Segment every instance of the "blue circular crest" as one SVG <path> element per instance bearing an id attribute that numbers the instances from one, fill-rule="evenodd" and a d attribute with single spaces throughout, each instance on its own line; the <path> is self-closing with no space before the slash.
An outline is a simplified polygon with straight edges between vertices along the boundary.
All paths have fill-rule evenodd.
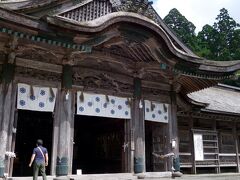
<path id="1" fill-rule="evenodd" d="M 111 110 L 111 114 L 115 114 L 115 111 L 113 110 Z"/>
<path id="2" fill-rule="evenodd" d="M 84 111 L 84 107 L 80 106 L 82 107 L 79 107 L 79 111 L 82 112 Z"/>
<path id="3" fill-rule="evenodd" d="M 120 105 L 118 105 L 118 109 L 121 110 L 122 110 L 122 106 Z"/>
<path id="4" fill-rule="evenodd" d="M 43 97 L 46 93 L 44 90 L 41 90 L 40 93 Z"/>
<path id="5" fill-rule="evenodd" d="M 39 105 L 39 107 L 43 108 L 45 105 L 43 102 L 40 102 Z"/>
<path id="6" fill-rule="evenodd" d="M 54 101 L 54 97 L 49 97 L 49 102 L 53 102 Z"/>
<path id="7" fill-rule="evenodd" d="M 104 103 L 103 106 L 105 108 L 107 108 L 107 103 Z"/>
<path id="8" fill-rule="evenodd" d="M 21 106 L 25 106 L 26 102 L 24 100 L 20 100 L 20 102 L 19 102 Z"/>
<path id="9" fill-rule="evenodd" d="M 99 99 L 101 98 L 97 97 L 94 99 L 98 102 L 101 100 Z"/>
<path id="10" fill-rule="evenodd" d="M 111 99 L 111 103 L 114 104 L 115 104 L 115 100 L 113 99 Z"/>
<path id="11" fill-rule="evenodd" d="M 36 98 L 34 95 L 31 95 L 30 98 L 33 102 Z"/>
<path id="12" fill-rule="evenodd" d="M 98 113 L 100 113 L 100 109 L 98 108 L 97 108 L 94 110 Z"/>
<path id="13" fill-rule="evenodd" d="M 90 107 L 94 104 L 92 102 L 88 102 L 88 106 Z"/>
<path id="14" fill-rule="evenodd" d="M 20 91 L 22 94 L 26 93 L 26 90 L 23 86 L 22 88 L 21 86 Z"/>

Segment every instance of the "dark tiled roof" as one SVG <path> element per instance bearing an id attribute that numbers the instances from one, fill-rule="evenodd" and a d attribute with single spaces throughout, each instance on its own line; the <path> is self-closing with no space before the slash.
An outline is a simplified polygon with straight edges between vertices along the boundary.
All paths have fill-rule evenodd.
<path id="1" fill-rule="evenodd" d="M 212 87 L 188 94 L 188 97 L 194 100 L 195 101 L 208 104 L 205 108 L 204 110 L 210 110 L 208 111 L 227 113 L 233 113 L 240 114 L 240 88 L 235 88 L 228 86 L 223 85 L 219 85 L 219 86 Z"/>

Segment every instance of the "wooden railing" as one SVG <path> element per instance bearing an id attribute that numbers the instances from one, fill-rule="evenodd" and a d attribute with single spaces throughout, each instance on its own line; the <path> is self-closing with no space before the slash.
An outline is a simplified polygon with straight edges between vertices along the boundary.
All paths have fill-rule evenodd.
<path id="1" fill-rule="evenodd" d="M 219 153 L 219 164 L 216 159 L 206 159 L 202 161 L 195 161 L 196 167 L 218 167 L 216 166 L 225 167 L 237 167 L 237 157 L 236 153 Z M 192 168 L 193 166 L 193 161 L 192 154 L 190 153 L 186 153 L 186 152 L 184 153 L 179 153 L 180 160 L 180 164 L 181 168 Z"/>
<path id="2" fill-rule="evenodd" d="M 237 155 L 234 153 L 220 153 L 219 156 L 219 161 L 220 167 L 233 167 L 237 166 Z"/>
<path id="3" fill-rule="evenodd" d="M 186 153 L 179 153 L 180 161 L 180 167 L 185 168 L 192 168 L 192 154 L 190 153 L 184 152 Z"/>

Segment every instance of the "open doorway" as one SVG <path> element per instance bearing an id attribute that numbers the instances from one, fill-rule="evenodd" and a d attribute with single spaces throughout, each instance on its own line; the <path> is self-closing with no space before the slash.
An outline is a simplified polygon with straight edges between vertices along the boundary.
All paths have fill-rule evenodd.
<path id="1" fill-rule="evenodd" d="M 77 169 L 82 169 L 82 173 L 86 174 L 103 173 L 119 173 L 124 171 L 124 152 L 122 147 L 124 143 L 124 119 L 117 119 L 101 117 L 87 116 L 83 116 L 77 115 L 75 118 L 74 142 L 75 141 L 74 147 L 73 162 L 73 173 L 75 174 Z"/>
<path id="2" fill-rule="evenodd" d="M 36 147 L 36 140 L 38 139 L 42 139 L 44 144 L 42 145 L 48 149 L 49 159 L 51 161 L 52 143 L 53 121 L 52 113 L 48 112 L 42 112 L 22 110 L 18 110 L 18 119 L 17 126 L 16 143 L 15 148 L 16 158 L 14 159 L 13 172 L 13 176 L 31 176 L 32 174 L 32 168 L 29 168 L 28 166 L 32 153 L 34 147 Z M 46 170 L 47 174 L 50 174 L 50 167 L 48 166 Z M 48 163 L 51 164 L 51 162 Z"/>
<path id="3" fill-rule="evenodd" d="M 146 159 L 146 171 L 149 172 L 158 172 L 165 171 L 166 169 L 166 159 L 163 159 L 157 158 L 152 154 L 155 153 L 161 155 L 165 154 L 167 152 L 166 139 L 166 124 L 162 123 L 147 121 L 145 121 L 145 139 Z"/>

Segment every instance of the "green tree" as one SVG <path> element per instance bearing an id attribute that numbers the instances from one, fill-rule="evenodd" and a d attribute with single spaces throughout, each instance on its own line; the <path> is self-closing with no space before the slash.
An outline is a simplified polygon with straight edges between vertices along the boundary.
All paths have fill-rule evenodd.
<path id="1" fill-rule="evenodd" d="M 169 14 L 163 19 L 166 24 L 173 30 L 180 39 L 183 42 L 190 48 L 194 51 L 197 47 L 197 41 L 195 31 L 196 28 L 193 23 L 187 20 L 178 10 L 174 8 L 175 9 L 170 10 Z"/>
<path id="2" fill-rule="evenodd" d="M 209 25 L 205 25 L 202 29 L 202 31 L 198 33 L 197 40 L 198 44 L 198 48 L 196 52 L 199 56 L 204 57 L 210 59 L 214 59 L 215 57 L 214 53 L 213 52 L 215 51 L 216 37 L 218 32 L 211 26 Z"/>
<path id="3" fill-rule="evenodd" d="M 231 54 L 232 54 L 232 58 L 235 60 L 238 60 L 236 59 L 240 60 L 240 29 L 236 29 L 233 34 L 233 37 L 230 42 L 230 46 L 229 46 Z"/>
<path id="4" fill-rule="evenodd" d="M 198 42 L 199 48 L 197 52 L 198 55 L 205 57 L 209 59 L 218 60 L 232 60 L 238 58 L 239 51 L 240 50 L 236 51 L 239 47 L 240 40 L 239 39 L 239 32 L 237 29 L 239 26 L 233 18 L 229 16 L 228 11 L 224 8 L 220 10 L 220 14 L 217 16 L 216 21 L 213 26 L 205 25 L 202 30 L 198 35 Z M 207 51 L 209 52 L 205 53 L 205 49 L 209 50 Z"/>

